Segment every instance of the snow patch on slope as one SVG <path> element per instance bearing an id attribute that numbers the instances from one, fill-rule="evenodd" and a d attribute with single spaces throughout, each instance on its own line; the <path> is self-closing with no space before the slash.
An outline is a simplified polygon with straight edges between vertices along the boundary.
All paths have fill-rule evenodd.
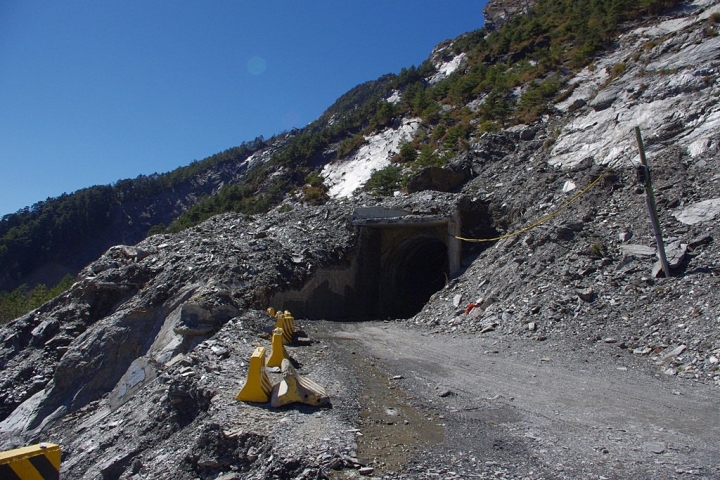
<path id="1" fill-rule="evenodd" d="M 444 79 L 460 68 L 463 64 L 466 58 L 466 53 L 455 56 L 451 60 L 436 64 L 436 73 L 431 77 L 427 80 L 431 84 L 435 84 Z"/>
<path id="2" fill-rule="evenodd" d="M 351 156 L 328 164 L 322 169 L 325 184 L 329 187 L 329 195 L 334 198 L 347 197 L 368 181 L 373 172 L 382 169 L 390 164 L 389 159 L 394 155 L 398 153 L 400 144 L 411 140 L 418 129 L 421 121 L 418 117 L 403 120 L 401 125 L 397 129 L 389 128 L 375 135 L 366 137 L 366 144 L 361 147 Z"/>
<path id="3" fill-rule="evenodd" d="M 402 93 L 398 90 L 393 90 L 390 96 L 385 100 L 389 103 L 394 105 L 399 103 L 402 99 Z"/>

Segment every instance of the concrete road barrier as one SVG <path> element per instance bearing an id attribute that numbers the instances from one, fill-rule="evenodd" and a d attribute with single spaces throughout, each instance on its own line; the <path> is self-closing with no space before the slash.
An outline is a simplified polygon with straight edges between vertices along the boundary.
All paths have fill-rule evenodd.
<path id="1" fill-rule="evenodd" d="M 251 356 L 246 383 L 235 398 L 240 401 L 259 403 L 265 403 L 269 401 L 272 389 L 272 385 L 265 370 L 265 359 L 266 349 L 263 347 L 257 347 Z"/>
<path id="2" fill-rule="evenodd" d="M 0 452 L 0 479 L 7 480 L 59 480 L 59 473 L 61 461 L 61 453 L 59 445 L 50 443 L 41 443 L 41 444 L 29 446 L 7 451 Z"/>
<path id="3" fill-rule="evenodd" d="M 272 349 L 266 365 L 269 367 L 281 367 L 283 359 L 288 358 L 287 352 L 285 351 L 284 344 L 284 333 L 282 328 L 275 328 L 273 332 L 271 344 Z"/>
<path id="4" fill-rule="evenodd" d="M 283 336 L 285 344 L 291 343 L 295 332 L 294 323 L 294 318 L 289 311 L 278 311 L 276 314 L 277 323 L 275 328 L 281 328 L 283 331 Z"/>
<path id="5" fill-rule="evenodd" d="M 274 386 L 272 390 L 271 401 L 271 407 L 279 407 L 293 403 L 302 403 L 314 406 L 323 406 L 329 404 L 329 397 L 323 387 L 309 378 L 299 375 L 288 359 L 283 359 L 282 364 L 283 380 Z"/>

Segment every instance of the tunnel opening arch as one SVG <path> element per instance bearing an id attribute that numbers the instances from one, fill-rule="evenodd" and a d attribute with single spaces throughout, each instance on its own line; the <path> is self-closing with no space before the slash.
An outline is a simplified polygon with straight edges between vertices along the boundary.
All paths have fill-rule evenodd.
<path id="1" fill-rule="evenodd" d="M 379 290 L 380 309 L 388 316 L 392 318 L 408 318 L 419 312 L 432 295 L 444 287 L 450 278 L 447 244 L 435 236 L 424 233 L 420 233 L 408 237 L 395 246 L 382 263 Z"/>
<path id="2" fill-rule="evenodd" d="M 460 220 L 457 214 L 449 216 L 413 215 L 401 211 L 374 207 L 355 210 L 351 223 L 357 230 L 358 241 L 355 253 L 349 266 L 321 269 L 299 290 L 278 292 L 269 300 L 273 307 L 289 310 L 298 318 L 337 320 L 360 320 L 410 318 L 419 312 L 432 295 L 441 289 L 460 269 Z"/>

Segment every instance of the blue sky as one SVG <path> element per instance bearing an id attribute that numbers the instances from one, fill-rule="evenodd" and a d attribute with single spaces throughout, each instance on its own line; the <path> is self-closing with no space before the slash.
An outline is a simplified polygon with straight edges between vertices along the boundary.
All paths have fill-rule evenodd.
<path id="1" fill-rule="evenodd" d="M 358 84 L 424 61 L 439 42 L 482 27 L 485 0 L 445 0 L 436 2 L 412 0 L 362 1 L 312 0 L 308 2 L 241 0 L 210 1 L 182 0 L 74 0 L 55 2 L 32 0 L 3 0 L 0 4 L 0 216 L 60 194 L 144 174 L 163 173 L 263 135 L 267 137 L 313 121 L 342 94 Z"/>

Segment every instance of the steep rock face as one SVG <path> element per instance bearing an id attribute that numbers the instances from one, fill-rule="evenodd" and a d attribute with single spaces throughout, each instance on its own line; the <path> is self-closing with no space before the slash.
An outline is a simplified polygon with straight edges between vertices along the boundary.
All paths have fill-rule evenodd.
<path id="1" fill-rule="evenodd" d="M 490 0 L 486 5 L 484 11 L 485 23 L 485 27 L 489 32 L 500 28 L 515 16 L 527 13 L 536 2 L 535 0 Z"/>
<path id="2" fill-rule="evenodd" d="M 598 60 L 591 69 L 585 68 L 569 83 L 577 87 L 567 99 L 556 105 L 560 111 L 568 114 L 563 119 L 557 139 L 552 147 L 550 164 L 567 168 L 586 160 L 601 164 L 621 164 L 627 162 L 637 162 L 637 147 L 634 136 L 628 134 L 636 126 L 641 126 L 648 148 L 652 151 L 661 151 L 670 146 L 683 148 L 691 158 L 718 151 L 718 130 L 720 126 L 720 109 L 716 100 L 720 88 L 715 80 L 720 70 L 720 36 L 709 36 L 705 30 L 709 16 L 718 10 L 717 6 L 706 10 L 696 9 L 693 14 L 665 21 L 652 27 L 642 27 L 628 32 L 620 37 L 618 49 Z"/>
<path id="3" fill-rule="evenodd" d="M 401 143 L 409 141 L 417 132 L 420 122 L 418 118 L 405 119 L 395 128 L 389 128 L 375 135 L 366 138 L 366 144 L 361 147 L 354 153 L 347 157 L 334 162 L 330 162 L 323 168 L 322 172 L 326 184 L 329 188 L 329 194 L 333 197 L 347 197 L 367 182 L 374 171 L 382 169 L 390 164 L 390 157 L 398 153 Z"/>

